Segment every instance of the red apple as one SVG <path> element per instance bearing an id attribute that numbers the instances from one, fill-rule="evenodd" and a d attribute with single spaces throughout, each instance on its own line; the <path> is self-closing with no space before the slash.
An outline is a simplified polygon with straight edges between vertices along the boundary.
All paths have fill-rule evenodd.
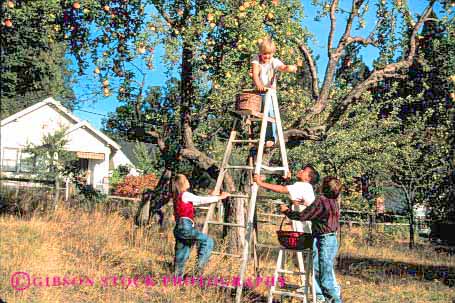
<path id="1" fill-rule="evenodd" d="M 13 24 L 11 20 L 12 19 L 7 19 L 4 21 L 4 25 L 9 28 L 13 26 Z"/>

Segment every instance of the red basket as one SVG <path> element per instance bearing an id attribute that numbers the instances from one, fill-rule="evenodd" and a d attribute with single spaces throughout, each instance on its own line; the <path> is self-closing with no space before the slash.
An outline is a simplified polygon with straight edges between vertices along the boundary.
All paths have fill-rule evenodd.
<path id="1" fill-rule="evenodd" d="M 312 249 L 313 245 L 313 236 L 308 233 L 292 231 L 283 231 L 282 229 L 283 223 L 286 218 L 285 216 L 282 221 L 280 226 L 280 230 L 276 231 L 279 242 L 282 246 L 288 249 L 302 250 L 305 249 Z"/>

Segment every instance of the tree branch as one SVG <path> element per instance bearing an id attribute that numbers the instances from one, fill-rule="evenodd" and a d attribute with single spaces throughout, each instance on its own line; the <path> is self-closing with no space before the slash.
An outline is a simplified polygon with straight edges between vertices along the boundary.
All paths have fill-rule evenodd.
<path id="1" fill-rule="evenodd" d="M 330 10 L 330 15 L 331 25 L 329 34 L 328 39 L 328 57 L 330 58 L 332 53 L 333 43 L 334 36 L 336 28 L 336 17 L 335 13 L 339 3 L 339 0 L 334 0 L 331 5 Z"/>
<path id="2" fill-rule="evenodd" d="M 403 77 L 402 72 L 410 67 L 414 60 L 416 52 L 416 36 L 420 28 L 431 13 L 435 0 L 431 0 L 429 4 L 413 29 L 409 42 L 409 50 L 407 55 L 399 62 L 388 64 L 383 68 L 378 70 L 374 70 L 369 77 L 352 89 L 351 91 L 343 100 L 329 115 L 326 120 L 326 132 L 335 125 L 335 124 L 345 112 L 349 106 L 351 104 L 360 98 L 363 93 L 381 81 L 387 78 L 392 78 L 396 77 L 399 78 Z"/>
<path id="3" fill-rule="evenodd" d="M 159 14 L 163 17 L 170 27 L 176 26 L 175 25 L 175 21 L 168 15 L 164 9 L 160 0 L 152 0 L 152 2 L 154 6 L 157 10 Z"/>
<path id="4" fill-rule="evenodd" d="M 325 129 L 324 125 L 323 127 L 318 127 L 307 129 L 291 129 L 284 131 L 284 136 L 285 142 L 287 142 L 293 140 L 299 141 L 302 140 L 312 140 L 317 141 L 321 139 L 321 134 L 319 133 Z"/>
<path id="5" fill-rule="evenodd" d="M 299 47 L 309 67 L 310 71 L 312 86 L 312 94 L 313 99 L 317 100 L 319 96 L 319 91 L 318 78 L 316 66 L 313 58 L 312 55 L 307 47 L 304 42 L 299 42 Z"/>
<path id="6" fill-rule="evenodd" d="M 163 153 L 168 150 L 166 149 L 168 148 L 162 136 L 156 131 L 147 131 L 146 133 L 152 137 L 156 139 L 157 139 L 157 143 L 161 153 Z"/>
<path id="7" fill-rule="evenodd" d="M 196 162 L 197 165 L 201 168 L 205 170 L 207 170 L 211 167 L 216 166 L 216 161 L 207 156 L 206 154 L 193 147 L 194 148 L 185 148 L 181 150 L 180 151 L 180 155 L 189 160 L 192 161 Z"/>
<path id="8" fill-rule="evenodd" d="M 316 116 L 322 112 L 327 106 L 330 88 L 333 82 L 334 75 L 339 58 L 341 57 L 349 39 L 354 19 L 358 14 L 359 9 L 365 0 L 353 0 L 350 14 L 348 18 L 344 33 L 335 51 L 333 51 L 332 42 L 330 44 L 328 54 L 329 59 L 320 93 L 316 103 L 304 113 L 303 118 L 298 122 L 301 124 L 306 124 Z M 334 11 L 337 1 L 333 1 L 331 9 L 331 22 L 333 27 L 335 23 L 334 15 Z M 334 29 L 332 27 L 328 37 L 333 36 Z M 332 39 L 333 38 L 329 38 L 329 43 Z"/>

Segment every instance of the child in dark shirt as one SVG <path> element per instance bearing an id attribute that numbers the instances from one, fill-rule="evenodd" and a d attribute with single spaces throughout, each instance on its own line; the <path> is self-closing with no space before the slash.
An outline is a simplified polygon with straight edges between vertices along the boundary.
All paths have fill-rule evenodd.
<path id="1" fill-rule="evenodd" d="M 312 233 L 314 237 L 313 254 L 313 258 L 316 284 L 320 287 L 323 297 L 318 297 L 318 301 L 340 303 L 342 302 L 340 296 L 337 284 L 333 274 L 334 266 L 334 262 L 338 249 L 338 244 L 336 236 L 336 232 L 339 228 L 340 211 L 337 200 L 341 190 L 341 183 L 337 178 L 329 176 L 324 178 L 322 188 L 322 195 L 315 200 L 314 202 L 301 212 L 292 211 L 285 205 L 280 205 L 280 211 L 292 220 L 312 221 Z"/>

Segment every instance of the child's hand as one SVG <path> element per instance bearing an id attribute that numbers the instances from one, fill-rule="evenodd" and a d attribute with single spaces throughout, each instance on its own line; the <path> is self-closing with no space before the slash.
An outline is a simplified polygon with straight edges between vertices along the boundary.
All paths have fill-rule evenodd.
<path id="1" fill-rule="evenodd" d="M 287 205 L 283 204 L 281 204 L 280 207 L 280 212 L 283 213 L 287 212 L 289 209 Z"/>
<path id="2" fill-rule="evenodd" d="M 267 88 L 261 84 L 259 85 L 257 85 L 257 90 L 260 92 L 266 92 L 267 90 Z"/>
<path id="3" fill-rule="evenodd" d="M 298 206 L 304 204 L 304 200 L 303 199 L 301 200 L 293 200 L 292 203 L 293 205 Z"/>
<path id="4" fill-rule="evenodd" d="M 297 66 L 295 65 L 289 65 L 288 68 L 288 72 L 295 73 L 297 72 Z"/>
<path id="5" fill-rule="evenodd" d="M 290 180 L 292 176 L 291 170 L 290 172 L 289 170 L 283 178 L 285 180 Z"/>
<path id="6" fill-rule="evenodd" d="M 253 177 L 253 181 L 257 183 L 259 185 L 263 182 L 264 178 L 263 176 L 255 174 Z"/>
<path id="7" fill-rule="evenodd" d="M 220 199 L 223 200 L 230 196 L 231 195 L 227 192 L 222 192 L 220 196 Z"/>

